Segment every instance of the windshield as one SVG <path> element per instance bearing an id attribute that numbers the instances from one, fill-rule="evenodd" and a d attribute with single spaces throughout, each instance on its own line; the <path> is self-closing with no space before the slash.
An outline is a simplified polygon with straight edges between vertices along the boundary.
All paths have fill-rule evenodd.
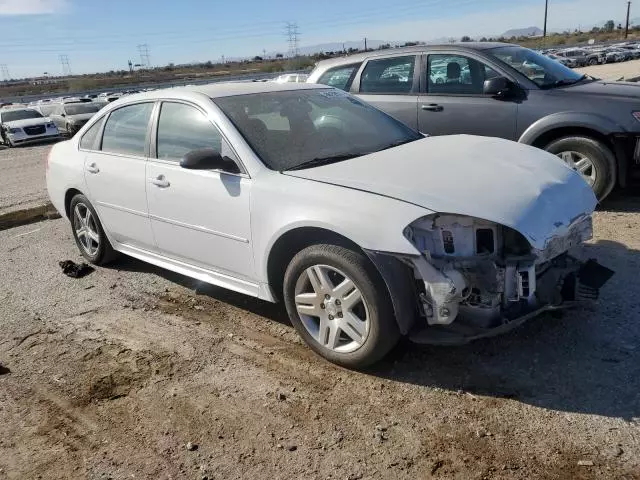
<path id="1" fill-rule="evenodd" d="M 100 110 L 100 106 L 96 104 L 90 103 L 79 103 L 81 104 L 65 105 L 64 108 L 66 115 L 77 115 L 91 113 L 95 113 Z"/>
<path id="2" fill-rule="evenodd" d="M 499 47 L 488 51 L 489 54 L 518 71 L 542 88 L 548 88 L 575 83 L 583 79 L 585 76 L 570 69 L 559 62 L 531 50 L 515 46 Z"/>
<path id="3" fill-rule="evenodd" d="M 1 118 L 2 122 L 9 122 L 28 119 L 42 118 L 42 116 L 38 111 L 32 110 L 24 109 L 26 110 L 13 110 L 3 111 L 1 114 Z"/>
<path id="4" fill-rule="evenodd" d="M 218 98 L 214 101 L 230 119 L 268 168 L 280 171 L 321 164 L 346 160 L 423 138 L 420 134 L 371 106 L 338 89 L 314 89 L 262 93 Z"/>

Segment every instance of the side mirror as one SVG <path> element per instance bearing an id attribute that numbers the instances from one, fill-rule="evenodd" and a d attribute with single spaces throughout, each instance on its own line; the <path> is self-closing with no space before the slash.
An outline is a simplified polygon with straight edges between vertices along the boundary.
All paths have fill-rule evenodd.
<path id="1" fill-rule="evenodd" d="M 232 160 L 227 157 L 222 157 L 220 153 L 213 149 L 209 148 L 204 148 L 202 149 L 194 150 L 187 153 L 180 162 L 180 166 L 185 169 L 202 170 L 220 170 L 229 173 L 240 173 L 240 170 L 237 164 Z"/>
<path id="2" fill-rule="evenodd" d="M 486 95 L 490 95 L 495 97 L 499 97 L 503 98 L 510 95 L 514 93 L 516 86 L 512 81 L 504 77 L 496 77 L 485 81 L 483 88 L 483 93 Z"/>
<path id="3" fill-rule="evenodd" d="M 66 115 L 63 111 L 60 115 L 62 117 L 66 117 Z"/>

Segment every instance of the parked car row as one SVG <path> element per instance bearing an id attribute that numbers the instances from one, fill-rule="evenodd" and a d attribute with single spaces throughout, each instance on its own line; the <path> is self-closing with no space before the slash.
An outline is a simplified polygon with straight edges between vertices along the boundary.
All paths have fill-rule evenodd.
<path id="1" fill-rule="evenodd" d="M 634 83 L 600 81 L 572 70 L 540 53 L 511 44 L 483 43 L 424 45 L 388 51 L 375 51 L 318 62 L 307 82 L 329 85 L 353 94 L 415 129 L 430 135 L 467 134 L 498 137 L 534 146 L 556 155 L 581 174 L 600 200 L 606 197 L 616 185 L 625 186 L 640 182 L 640 86 Z"/>
<path id="2" fill-rule="evenodd" d="M 610 45 L 596 45 L 577 48 L 576 47 L 561 49 L 547 49 L 540 52 L 570 68 L 576 68 L 601 64 L 627 61 L 640 58 L 640 44 L 635 42 L 627 42 L 623 43 Z"/>
<path id="3" fill-rule="evenodd" d="M 121 92 L 105 92 L 98 94 L 88 94 L 82 97 L 65 96 L 38 100 L 27 104 L 5 103 L 0 108 L 0 139 L 4 145 L 11 147 L 19 145 L 29 144 L 47 140 L 57 139 L 61 136 L 72 136 L 91 118 L 106 105 L 124 96 L 139 93 L 139 90 L 129 90 Z M 146 89 L 150 91 L 154 89 Z"/>

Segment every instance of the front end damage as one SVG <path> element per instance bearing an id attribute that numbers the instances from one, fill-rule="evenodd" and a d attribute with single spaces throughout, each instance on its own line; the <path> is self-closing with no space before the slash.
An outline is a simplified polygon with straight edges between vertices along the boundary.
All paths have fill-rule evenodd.
<path id="1" fill-rule="evenodd" d="M 405 229 L 404 233 L 421 254 L 414 257 L 391 257 L 382 254 L 370 252 L 371 257 L 378 267 L 389 288 L 401 329 L 418 343 L 455 344 L 504 333 L 545 311 L 567 308 L 583 301 L 597 299 L 599 290 L 614 273 L 594 260 L 583 261 L 579 257 L 578 246 L 592 237 L 592 220 L 589 214 L 581 215 L 566 226 L 560 226 L 544 241 L 544 248 L 537 249 L 517 230 L 491 222 L 462 215 L 434 214 L 415 221 Z"/>

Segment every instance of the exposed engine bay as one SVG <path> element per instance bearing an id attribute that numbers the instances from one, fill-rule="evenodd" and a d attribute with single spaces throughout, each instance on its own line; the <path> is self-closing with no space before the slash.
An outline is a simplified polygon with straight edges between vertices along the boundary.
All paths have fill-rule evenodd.
<path id="1" fill-rule="evenodd" d="M 418 299 L 420 313 L 426 321 L 427 326 L 442 331 L 464 332 L 466 337 L 477 338 L 496 330 L 503 330 L 506 325 L 547 310 L 569 307 L 579 301 L 597 298 L 599 289 L 614 273 L 593 260 L 583 261 L 572 251 L 582 243 L 592 237 L 592 220 L 589 214 L 576 219 L 566 228 L 559 228 L 555 234 L 546 240 L 544 249 L 538 250 L 519 232 L 492 222 L 461 215 L 435 214 L 417 220 L 405 229 L 405 235 L 421 253 L 420 257 L 411 259 Z"/>

